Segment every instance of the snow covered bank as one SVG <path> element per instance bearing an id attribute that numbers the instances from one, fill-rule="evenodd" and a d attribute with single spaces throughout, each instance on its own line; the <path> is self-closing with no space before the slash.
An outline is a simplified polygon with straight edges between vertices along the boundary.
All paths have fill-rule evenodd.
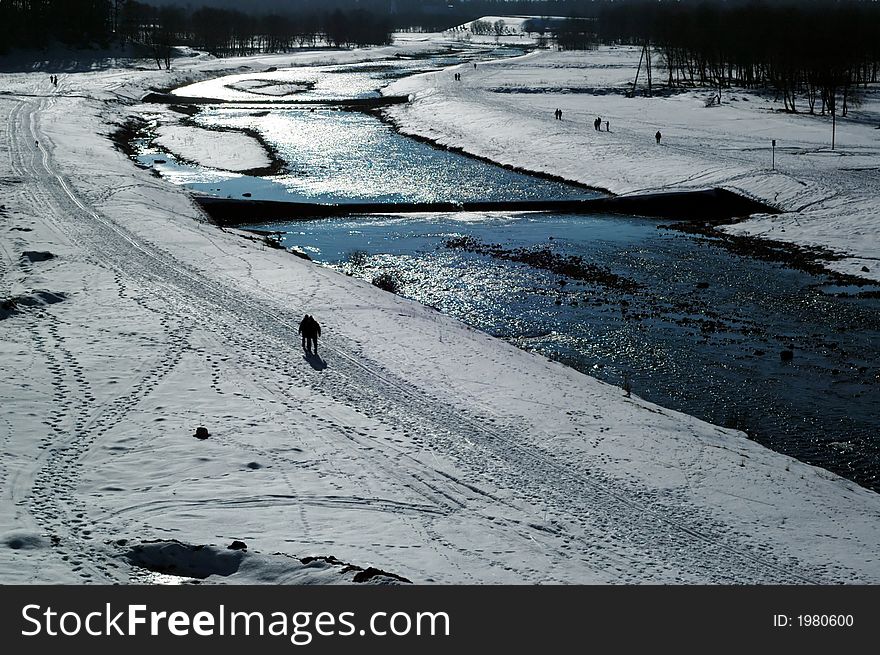
<path id="1" fill-rule="evenodd" d="M 158 128 L 155 143 L 164 149 L 186 160 L 206 167 L 235 172 L 245 172 L 268 168 L 273 163 L 263 145 L 251 135 L 241 132 L 222 132 L 184 125 L 163 125 Z"/>
<path id="2" fill-rule="evenodd" d="M 626 98 L 637 72 L 639 49 L 607 47 L 587 52 L 536 52 L 526 56 L 408 78 L 391 84 L 384 93 L 415 95 L 413 104 L 386 109 L 385 113 L 402 131 L 505 164 L 562 177 L 624 195 L 661 190 L 723 188 L 760 201 L 787 213 L 761 217 L 725 228 L 732 233 L 753 235 L 845 253 L 847 257 L 830 265 L 833 270 L 880 280 L 880 224 L 878 163 L 880 156 L 880 92 L 868 89 L 861 106 L 838 124 L 836 150 L 830 150 L 831 118 L 779 113 L 772 98 L 740 90 L 723 91 L 721 105 L 707 106 L 708 89 Z M 554 120 L 555 109 L 562 109 L 562 120 Z M 600 132 L 592 125 L 597 117 L 602 120 Z M 453 72 L 462 72 L 461 82 L 454 79 Z M 661 132 L 661 144 L 655 142 L 655 132 Z M 773 139 L 777 141 L 773 170 Z"/>
<path id="3" fill-rule="evenodd" d="M 235 541 L 224 549 L 205 545 L 195 546 L 174 541 L 156 541 L 126 546 L 123 557 L 134 566 L 163 575 L 177 577 L 181 581 L 226 578 L 225 582 L 240 584 L 401 584 L 409 581 L 392 573 L 373 568 L 365 568 L 340 561 L 334 557 L 305 557 L 300 559 L 283 555 L 266 555 L 249 552 L 244 542 Z"/>
<path id="4" fill-rule="evenodd" d="M 155 582 L 119 558 L 119 540 L 220 544 L 243 540 L 256 552 L 329 558 L 392 572 L 418 583 L 880 583 L 880 496 L 834 475 L 764 449 L 743 436 L 655 405 L 469 328 L 428 308 L 203 222 L 205 218 L 182 190 L 139 169 L 104 136 L 129 113 L 145 111 L 131 100 L 150 87 L 233 67 L 262 67 L 291 60 L 287 57 L 192 63 L 192 69 L 169 73 L 117 69 L 63 76 L 57 93 L 41 75 L 3 75 L 8 95 L 0 96 L 0 176 L 6 209 L 0 219 L 0 298 L 21 297 L 33 289 L 50 289 L 65 301 L 23 307 L 0 322 L 0 579 L 4 582 Z M 295 328 L 306 311 L 323 324 L 319 358 L 304 358 Z M 52 252 L 52 260 L 21 262 L 25 251 Z M 208 439 L 192 438 L 196 426 L 208 427 Z"/>
<path id="5" fill-rule="evenodd" d="M 232 82 L 226 86 L 230 89 L 243 92 L 248 95 L 256 94 L 279 98 L 296 94 L 309 89 L 311 85 L 305 82 L 299 83 L 291 83 L 283 80 L 261 79 L 244 79 L 237 82 Z"/>

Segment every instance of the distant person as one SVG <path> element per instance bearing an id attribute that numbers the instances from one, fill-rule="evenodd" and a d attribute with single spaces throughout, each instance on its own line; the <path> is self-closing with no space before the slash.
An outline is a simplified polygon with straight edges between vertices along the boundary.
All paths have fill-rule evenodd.
<path id="1" fill-rule="evenodd" d="M 310 324 L 312 317 L 307 314 L 302 320 L 299 326 L 298 332 L 302 338 L 302 345 L 303 349 L 307 349 L 307 341 L 310 330 Z"/>
<path id="2" fill-rule="evenodd" d="M 321 334 L 321 328 L 318 322 L 313 318 L 311 318 L 310 339 L 312 347 L 312 351 L 316 356 L 318 353 L 318 338 Z"/>
<path id="3" fill-rule="evenodd" d="M 320 325 L 317 322 L 311 315 L 306 315 L 299 325 L 299 332 L 302 336 L 302 346 L 307 352 L 317 355 L 317 340 L 321 333 Z"/>
<path id="4" fill-rule="evenodd" d="M 473 68 L 475 69 L 477 68 L 477 64 L 475 61 L 473 64 Z"/>
<path id="5" fill-rule="evenodd" d="M 606 120 L 605 123 L 606 128 L 606 132 L 610 132 L 610 122 Z"/>
<path id="6" fill-rule="evenodd" d="M 601 122 L 602 122 L 600 117 L 597 117 L 594 122 L 594 129 L 597 131 L 601 131 Z"/>
<path id="7" fill-rule="evenodd" d="M 662 142 L 661 141 L 662 136 L 660 131 L 658 130 L 655 135 L 656 142 L 658 145 Z"/>

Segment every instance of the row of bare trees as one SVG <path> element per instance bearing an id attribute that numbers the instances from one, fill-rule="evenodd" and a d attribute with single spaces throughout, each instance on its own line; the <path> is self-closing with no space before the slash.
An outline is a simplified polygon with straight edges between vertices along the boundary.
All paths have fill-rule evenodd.
<path id="1" fill-rule="evenodd" d="M 14 48 L 42 48 L 55 42 L 74 47 L 105 47 L 117 42 L 146 46 L 160 66 L 170 67 L 174 45 L 184 44 L 221 56 L 244 55 L 262 52 L 283 52 L 293 48 L 323 44 L 338 47 L 388 44 L 391 40 L 393 26 L 390 14 L 372 11 L 359 7 L 263 14 L 207 6 L 194 10 L 176 5 L 155 5 L 135 0 L 0 0 L 0 52 Z"/>
<path id="2" fill-rule="evenodd" d="M 165 53 L 174 44 L 186 44 L 219 56 L 236 56 L 267 52 L 284 52 L 296 48 L 324 44 L 336 47 L 349 46 L 383 45 L 391 42 L 392 25 L 386 16 L 359 9 L 344 11 L 339 8 L 326 12 L 253 15 L 240 11 L 203 7 L 191 12 L 175 6 L 156 7 L 130 0 L 125 3 L 120 15 L 119 28 L 122 39 L 148 45 L 158 54 L 157 59 L 166 62 Z"/>
<path id="3" fill-rule="evenodd" d="M 593 11 L 598 4 L 590 0 L 180 0 L 176 3 L 169 0 L 0 0 L 0 52 L 21 48 L 43 48 L 54 43 L 77 47 L 111 46 L 119 35 L 148 44 L 165 41 L 170 33 L 178 35 L 219 54 L 250 52 L 260 49 L 281 50 L 290 47 L 326 42 L 336 45 L 363 45 L 383 42 L 392 30 L 441 31 L 473 21 L 481 16 L 526 14 L 559 16 L 586 10 Z"/>
<path id="4" fill-rule="evenodd" d="M 1 0 L 0 5 L 0 52 L 23 47 L 44 47 L 54 42 L 77 47 L 106 45 L 112 40 L 113 10 L 119 1 L 107 0 Z"/>
<path id="5" fill-rule="evenodd" d="M 666 83 L 671 86 L 691 86 L 771 88 L 782 98 L 786 111 L 830 112 L 845 115 L 858 88 L 877 81 L 880 58 L 880 7 L 875 3 L 862 2 L 765 4 L 758 2 L 741 5 L 632 2 L 621 5 L 604 7 L 598 21 L 599 36 L 605 42 L 648 44 L 660 54 Z"/>

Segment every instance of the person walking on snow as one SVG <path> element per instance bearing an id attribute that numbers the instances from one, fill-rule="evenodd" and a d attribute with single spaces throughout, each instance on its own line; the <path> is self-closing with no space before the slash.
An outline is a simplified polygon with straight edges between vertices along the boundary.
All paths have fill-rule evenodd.
<path id="1" fill-rule="evenodd" d="M 311 322 L 310 340 L 312 348 L 312 352 L 316 355 L 318 354 L 318 338 L 321 334 L 321 327 L 315 319 L 310 317 L 311 319 L 310 324 Z"/>
<path id="2" fill-rule="evenodd" d="M 299 332 L 302 336 L 302 346 L 307 352 L 317 355 L 317 340 L 321 333 L 321 327 L 312 316 L 306 315 L 299 325 Z"/>
<path id="3" fill-rule="evenodd" d="M 298 333 L 302 336 L 302 345 L 303 349 L 306 349 L 306 343 L 311 316 L 306 314 L 299 325 Z"/>
<path id="4" fill-rule="evenodd" d="M 661 138 L 662 136 L 660 131 L 658 130 L 655 135 L 656 143 L 659 145 L 661 142 Z"/>

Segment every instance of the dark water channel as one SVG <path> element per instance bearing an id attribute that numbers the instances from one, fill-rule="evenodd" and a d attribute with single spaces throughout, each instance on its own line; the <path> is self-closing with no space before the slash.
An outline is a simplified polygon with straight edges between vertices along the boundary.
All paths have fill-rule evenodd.
<path id="1" fill-rule="evenodd" d="M 880 441 L 877 434 L 880 403 L 880 299 L 836 296 L 823 292 L 824 279 L 777 264 L 735 255 L 718 241 L 668 230 L 651 221 L 616 217 L 526 214 L 414 217 L 362 217 L 260 226 L 282 232 L 285 245 L 302 247 L 315 259 L 369 280 L 388 272 L 400 281 L 400 294 L 437 308 L 483 330 L 567 364 L 590 375 L 621 386 L 628 383 L 633 392 L 649 400 L 725 426 L 739 428 L 767 446 L 837 472 L 880 491 Z M 579 257 L 636 284 L 633 288 L 568 278 L 526 263 L 447 247 L 449 240 L 466 235 L 502 247 L 505 252 L 548 250 L 558 258 Z M 793 359 L 784 361 L 782 351 L 792 351 Z"/>
<path id="2" fill-rule="evenodd" d="M 628 386 L 643 398 L 725 426 L 742 429 L 761 444 L 834 471 L 874 490 L 880 490 L 880 299 L 858 296 L 877 287 L 834 288 L 828 278 L 733 253 L 719 240 L 666 229 L 657 222 L 638 218 L 534 214 L 468 214 L 358 217 L 260 225 L 260 229 L 280 232 L 284 245 L 303 249 L 315 260 L 369 280 L 386 273 L 398 282 L 400 294 L 433 306 L 476 327 L 609 382 Z M 289 173 L 269 178 L 243 176 L 179 164 L 166 154 L 144 149 L 141 159 L 166 175 L 194 190 L 223 196 L 331 202 L 529 199 L 589 197 L 584 189 L 528 176 L 431 147 L 399 135 L 372 116 L 331 110 L 273 109 L 267 113 L 224 105 L 204 111 L 195 120 L 204 126 L 249 128 L 258 131 L 289 165 Z M 547 261 L 594 266 L 608 274 L 578 277 L 544 265 Z M 463 242 L 495 248 L 449 248 L 450 242 Z"/>

